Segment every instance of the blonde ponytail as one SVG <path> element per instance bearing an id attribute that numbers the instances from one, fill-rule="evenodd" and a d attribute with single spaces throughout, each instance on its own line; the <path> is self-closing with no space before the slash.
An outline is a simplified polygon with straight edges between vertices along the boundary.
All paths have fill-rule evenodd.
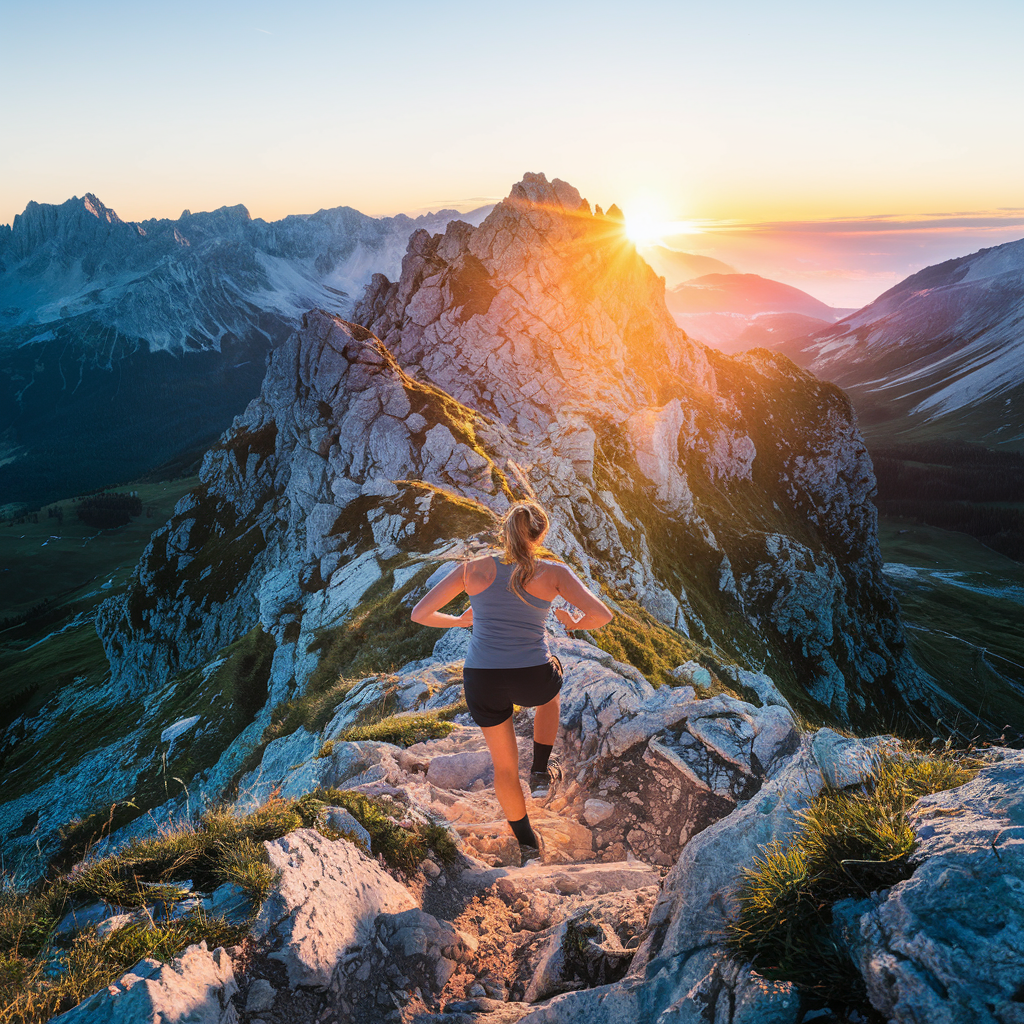
<path id="1" fill-rule="evenodd" d="M 506 563 L 516 563 L 510 579 L 510 588 L 520 596 L 526 585 L 534 576 L 537 569 L 535 551 L 549 529 L 549 520 L 545 511 L 536 501 L 526 500 L 515 503 L 500 519 L 498 529 L 498 538 L 503 548 Z"/>

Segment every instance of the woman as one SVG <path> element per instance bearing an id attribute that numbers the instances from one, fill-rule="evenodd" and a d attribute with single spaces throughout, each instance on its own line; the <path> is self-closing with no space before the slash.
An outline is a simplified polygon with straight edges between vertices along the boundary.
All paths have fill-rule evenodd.
<path id="1" fill-rule="evenodd" d="M 575 620 L 564 607 L 555 610 L 555 617 L 568 629 L 596 629 L 610 622 L 614 614 L 564 564 L 537 559 L 536 552 L 547 532 L 550 520 L 536 501 L 522 501 L 513 505 L 499 521 L 498 536 L 504 557 L 482 556 L 458 566 L 420 600 L 410 615 L 416 623 L 436 627 L 473 626 L 473 634 L 463 669 L 465 694 L 471 716 L 482 729 L 495 768 L 495 793 L 520 845 L 522 863 L 539 855 L 539 843 L 529 821 L 519 775 L 518 748 L 512 720 L 513 704 L 535 707 L 533 764 L 531 771 L 531 789 L 546 788 L 550 782 L 549 757 L 558 730 L 562 674 L 561 663 L 549 653 L 545 625 L 551 603 L 559 596 L 584 614 Z M 470 609 L 457 617 L 438 610 L 464 591 L 470 595 Z"/>

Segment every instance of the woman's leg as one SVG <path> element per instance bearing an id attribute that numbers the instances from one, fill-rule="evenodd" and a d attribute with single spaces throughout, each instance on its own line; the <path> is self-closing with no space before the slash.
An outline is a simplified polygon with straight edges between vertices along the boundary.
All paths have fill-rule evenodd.
<path id="1" fill-rule="evenodd" d="M 518 749 L 512 716 L 498 725 L 481 729 L 491 755 L 495 772 L 494 787 L 497 798 L 509 822 L 522 820 L 527 815 L 525 801 L 519 777 Z"/>
<path id="2" fill-rule="evenodd" d="M 554 698 L 545 704 L 536 707 L 534 718 L 534 741 L 549 747 L 553 746 L 557 737 L 560 711 L 560 694 L 556 694 Z"/>

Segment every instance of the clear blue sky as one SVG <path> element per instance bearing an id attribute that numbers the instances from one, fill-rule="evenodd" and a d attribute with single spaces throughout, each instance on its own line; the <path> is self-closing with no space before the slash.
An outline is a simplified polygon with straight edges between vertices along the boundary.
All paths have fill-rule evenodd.
<path id="1" fill-rule="evenodd" d="M 0 223 L 9 223 L 30 199 L 54 203 L 91 190 L 127 220 L 240 203 L 267 219 L 344 204 L 375 214 L 493 201 L 528 169 L 570 180 L 594 203 L 649 203 L 669 216 L 707 221 L 786 221 L 879 214 L 988 213 L 1024 206 L 1024 3 L 992 0 L 871 3 L 661 2 L 377 3 L 93 3 L 0 1 Z"/>

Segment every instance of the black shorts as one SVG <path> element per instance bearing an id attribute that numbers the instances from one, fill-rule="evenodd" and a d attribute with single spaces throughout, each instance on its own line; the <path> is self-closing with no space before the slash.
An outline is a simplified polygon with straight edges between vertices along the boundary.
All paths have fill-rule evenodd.
<path id="1" fill-rule="evenodd" d="M 499 669 L 467 667 L 463 669 L 465 697 L 472 718 L 480 727 L 491 727 L 501 724 L 513 715 L 513 704 L 521 706 L 538 706 L 548 703 L 559 693 L 563 682 L 562 664 L 557 657 L 551 656 L 548 662 L 535 666 Z"/>

